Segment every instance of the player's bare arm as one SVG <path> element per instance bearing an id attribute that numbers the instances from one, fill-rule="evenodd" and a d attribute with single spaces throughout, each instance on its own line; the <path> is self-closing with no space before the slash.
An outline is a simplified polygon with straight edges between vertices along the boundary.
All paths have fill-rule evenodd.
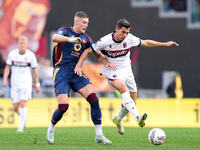
<path id="1" fill-rule="evenodd" d="M 69 42 L 79 44 L 82 42 L 85 42 L 83 41 L 82 41 L 80 37 L 71 38 L 69 37 L 58 34 L 54 34 L 52 38 L 52 41 L 55 42 L 62 43 Z"/>
<path id="2" fill-rule="evenodd" d="M 82 76 L 82 71 L 81 67 L 83 63 L 89 55 L 89 54 L 93 53 L 92 49 L 90 48 L 89 48 L 85 50 L 81 55 L 78 62 L 77 63 L 74 70 L 74 73 L 80 76 Z"/>
<path id="3" fill-rule="evenodd" d="M 36 92 L 38 93 L 40 90 L 40 84 L 39 79 L 38 72 L 36 68 L 35 68 L 31 71 L 33 71 L 33 76 L 35 83 Z"/>
<path id="4" fill-rule="evenodd" d="M 113 70 L 116 70 L 117 69 L 116 65 L 111 63 L 108 61 L 107 60 L 101 53 L 102 52 L 93 52 L 91 48 L 89 48 L 85 50 L 81 55 L 78 62 L 75 67 L 74 72 L 76 74 L 80 76 L 82 76 L 82 71 L 81 67 L 83 63 L 88 56 L 89 54 L 93 53 L 94 55 L 98 60 L 99 61 L 105 65 L 107 66 L 105 67 L 109 69 L 110 66 Z"/>
<path id="5" fill-rule="evenodd" d="M 10 73 L 11 66 L 7 65 L 6 66 L 4 70 L 3 81 L 3 86 L 6 87 L 7 85 L 7 80 Z"/>
<path id="6" fill-rule="evenodd" d="M 114 70 L 118 69 L 117 68 L 116 65 L 111 63 L 103 56 L 101 52 L 97 51 L 99 52 L 95 52 L 93 53 L 96 58 L 97 58 L 99 62 L 103 63 L 106 67 L 108 70 L 110 67 Z"/>
<path id="7" fill-rule="evenodd" d="M 141 42 L 141 46 L 148 47 L 168 47 L 173 45 L 178 46 L 179 46 L 176 42 L 172 41 L 164 42 L 159 42 L 152 40 L 142 40 Z"/>

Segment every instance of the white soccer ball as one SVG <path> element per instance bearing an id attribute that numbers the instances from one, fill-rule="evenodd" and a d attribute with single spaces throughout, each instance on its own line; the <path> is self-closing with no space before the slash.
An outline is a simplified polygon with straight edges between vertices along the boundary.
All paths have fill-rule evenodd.
<path id="1" fill-rule="evenodd" d="M 166 134 L 165 133 L 162 129 L 158 128 L 155 128 L 151 130 L 148 135 L 148 138 L 150 142 L 151 143 L 155 145 L 160 145 L 164 142 L 166 138 Z"/>

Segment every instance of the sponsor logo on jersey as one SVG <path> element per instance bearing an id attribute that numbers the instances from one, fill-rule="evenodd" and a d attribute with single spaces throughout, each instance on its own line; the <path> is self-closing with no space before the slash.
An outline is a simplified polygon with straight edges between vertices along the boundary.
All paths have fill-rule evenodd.
<path id="1" fill-rule="evenodd" d="M 128 49 L 121 50 L 109 51 L 104 50 L 100 51 L 103 52 L 101 53 L 108 56 L 109 57 L 114 58 L 122 56 L 124 56 L 129 52 L 130 48 Z"/>
<path id="2" fill-rule="evenodd" d="M 24 62 L 16 61 L 12 61 L 12 65 L 14 66 L 25 67 L 32 65 L 28 62 Z"/>
<path id="3" fill-rule="evenodd" d="M 64 32 L 62 31 L 58 31 L 58 34 L 62 34 Z"/>
<path id="4" fill-rule="evenodd" d="M 93 44 L 92 45 L 93 47 L 97 47 L 96 46 L 100 41 L 101 43 L 101 38 L 100 40 Z"/>

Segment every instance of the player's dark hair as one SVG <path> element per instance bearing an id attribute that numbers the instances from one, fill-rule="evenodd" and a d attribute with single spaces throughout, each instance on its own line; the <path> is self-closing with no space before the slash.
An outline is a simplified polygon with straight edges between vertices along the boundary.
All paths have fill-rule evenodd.
<path id="1" fill-rule="evenodd" d="M 75 17 L 84 18 L 89 18 L 89 16 L 84 12 L 80 11 L 76 13 L 75 16 Z"/>
<path id="2" fill-rule="evenodd" d="M 117 24 L 117 28 L 120 29 L 123 27 L 128 28 L 126 29 L 130 28 L 130 23 L 125 19 L 121 19 L 119 20 L 118 20 Z"/>

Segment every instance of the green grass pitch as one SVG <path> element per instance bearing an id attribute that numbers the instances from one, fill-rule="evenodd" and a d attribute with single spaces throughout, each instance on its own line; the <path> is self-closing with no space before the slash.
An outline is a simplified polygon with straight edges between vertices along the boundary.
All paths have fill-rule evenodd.
<path id="1" fill-rule="evenodd" d="M 104 135 L 114 143 L 110 146 L 103 145 L 102 143 L 98 144 L 94 141 L 95 132 L 93 127 L 62 127 L 64 128 L 57 127 L 55 131 L 55 135 L 54 144 L 50 145 L 46 142 L 46 134 L 47 128 L 26 128 L 23 133 L 17 133 L 15 128 L 0 128 L 0 150 L 19 150 L 17 149 L 24 150 L 60 150 L 64 149 L 73 150 L 134 150 L 193 150 L 200 150 L 200 128 L 162 128 L 166 134 L 166 138 L 165 142 L 161 145 L 157 146 L 151 144 L 148 140 L 148 134 L 151 129 L 146 127 L 142 128 L 137 127 L 133 128 L 129 127 L 125 127 L 125 134 L 123 135 L 118 134 L 116 127 L 103 127 Z"/>

